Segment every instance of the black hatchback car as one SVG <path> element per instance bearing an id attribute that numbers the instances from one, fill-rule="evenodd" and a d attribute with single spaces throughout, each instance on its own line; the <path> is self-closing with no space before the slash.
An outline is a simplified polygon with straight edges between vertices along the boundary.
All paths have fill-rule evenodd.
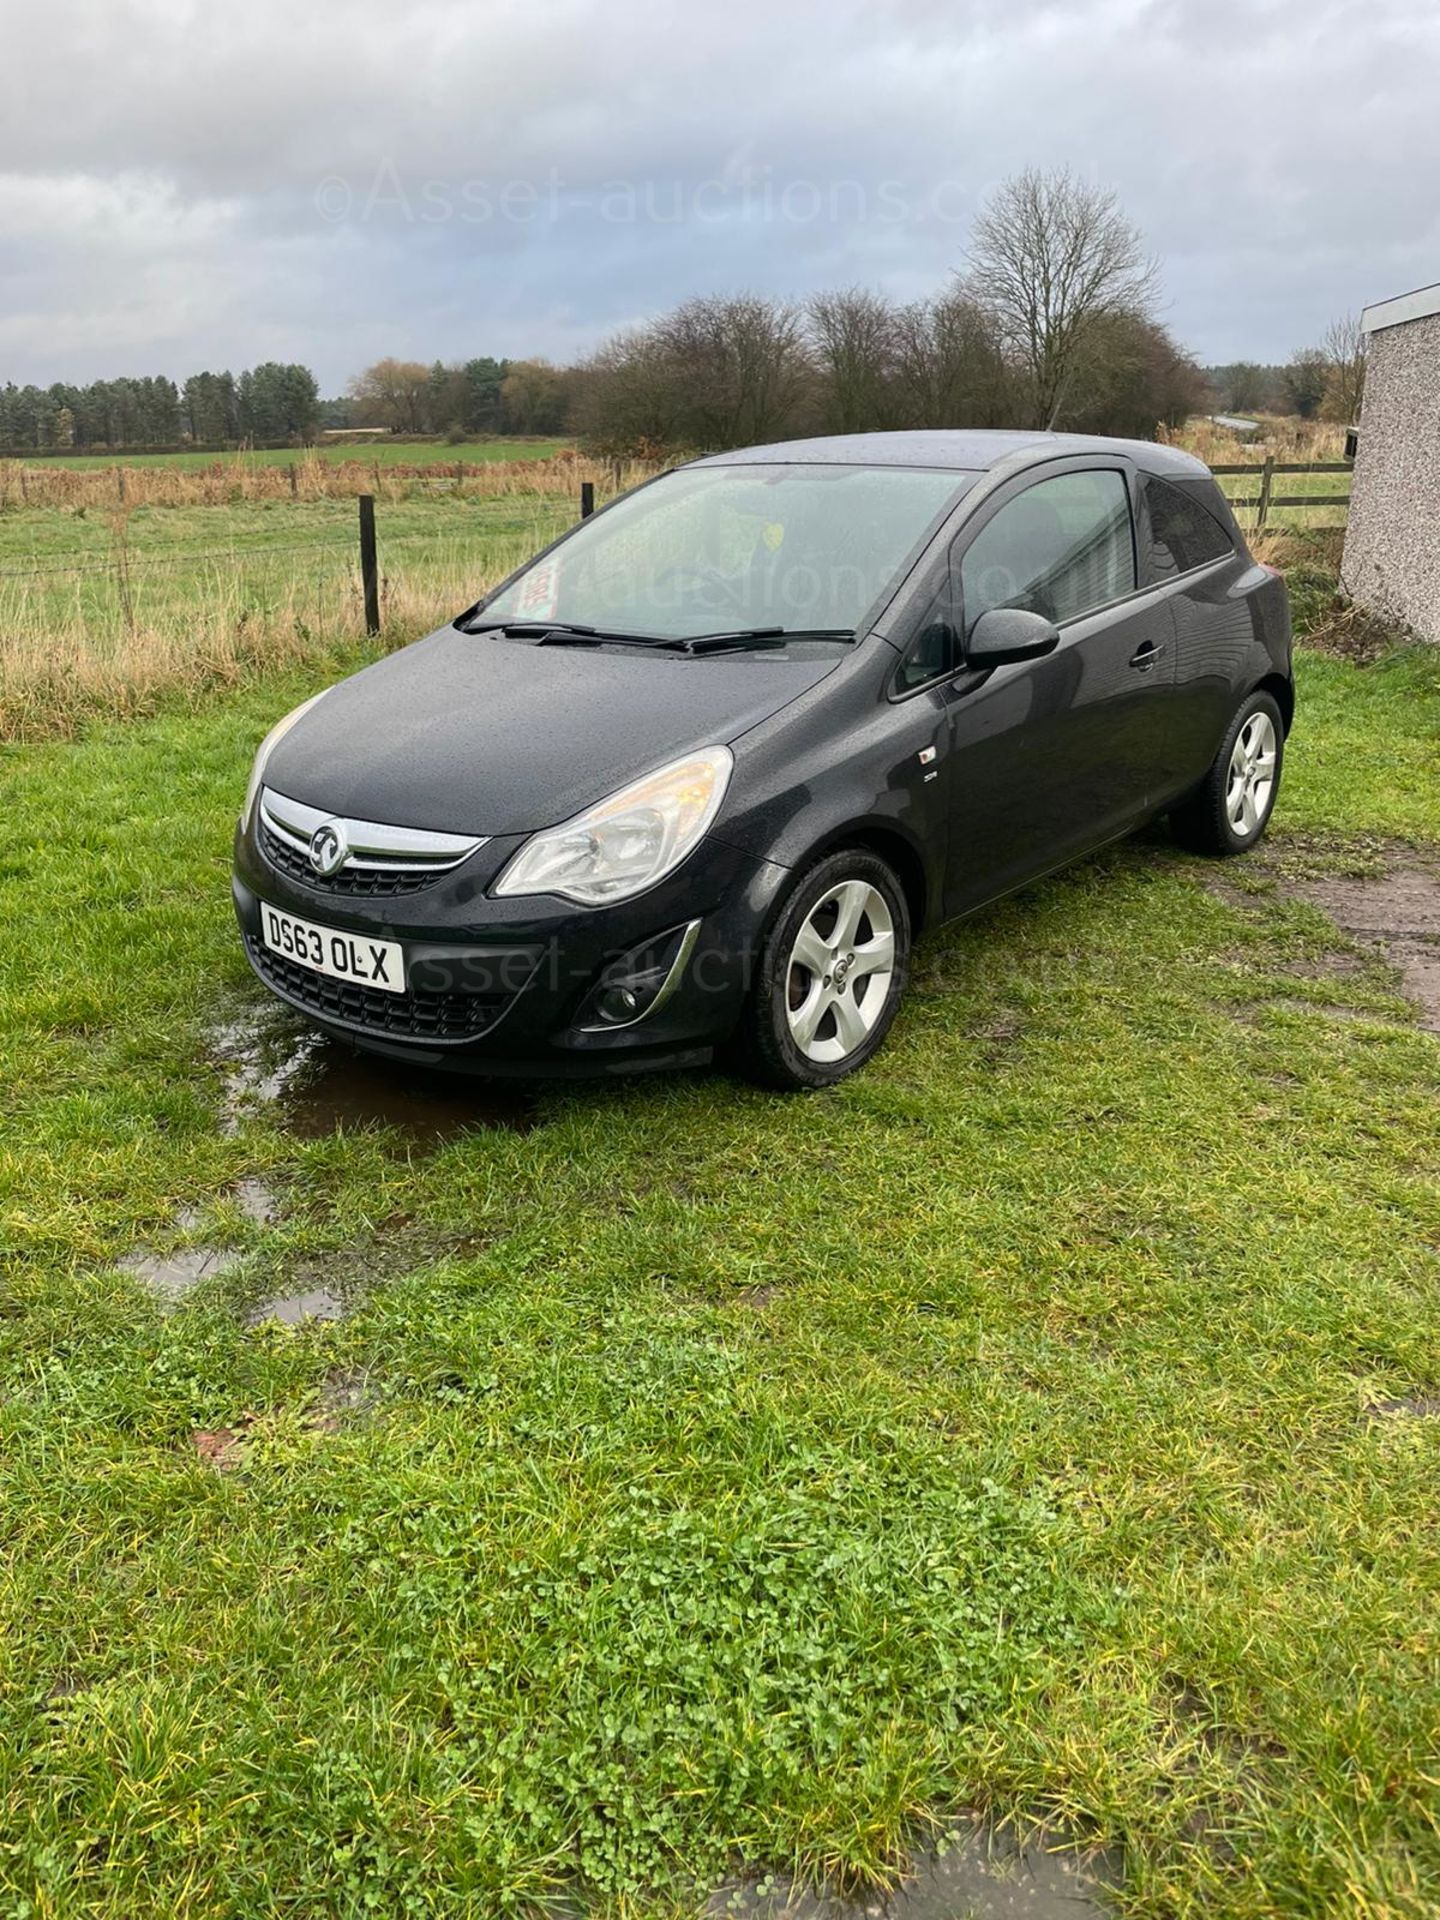
<path id="1" fill-rule="evenodd" d="M 1040 433 L 918 432 L 818 439 L 725 453 L 667 472 L 584 521 L 450 625 L 327 690 L 280 722 L 259 750 L 236 840 L 234 898 L 248 957 L 264 984 L 319 1025 L 395 1058 L 490 1073 L 565 1074 L 699 1063 L 724 1047 L 771 1085 L 805 1089 L 835 1082 L 870 1058 L 893 1022 L 916 932 L 972 910 L 1167 811 L 1186 845 L 1222 855 L 1253 846 L 1273 809 L 1294 702 L 1287 593 L 1274 571 L 1255 563 L 1214 480 L 1196 459 L 1160 445 Z"/>

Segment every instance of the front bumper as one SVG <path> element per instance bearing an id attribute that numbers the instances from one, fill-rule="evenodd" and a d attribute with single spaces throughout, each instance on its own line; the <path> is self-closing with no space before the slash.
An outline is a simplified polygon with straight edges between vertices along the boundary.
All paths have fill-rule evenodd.
<path id="1" fill-rule="evenodd" d="M 390 897 L 358 896 L 304 880 L 266 857 L 254 827 L 236 837 L 233 896 L 248 959 L 263 984 L 318 1025 L 374 1052 L 419 1064 L 477 1073 L 571 1077 L 704 1063 L 734 1029 L 746 996 L 761 935 L 788 872 L 709 839 L 670 877 L 634 901 L 587 909 L 556 898 L 491 899 L 488 889 L 520 843 L 521 836 L 489 841 L 461 866 L 415 890 Z M 327 979 L 268 951 L 260 937 L 260 907 L 265 903 L 346 934 L 399 941 L 405 949 L 407 990 L 402 996 Z M 664 1003 L 633 1024 L 593 1030 L 586 1008 L 602 977 L 622 955 L 699 921 Z"/>

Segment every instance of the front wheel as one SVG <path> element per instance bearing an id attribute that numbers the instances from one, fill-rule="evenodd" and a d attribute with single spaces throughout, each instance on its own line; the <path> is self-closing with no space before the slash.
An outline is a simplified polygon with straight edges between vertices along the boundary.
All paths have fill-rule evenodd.
<path id="1" fill-rule="evenodd" d="M 1284 728 L 1278 704 L 1267 692 L 1255 691 L 1241 704 L 1199 789 L 1170 815 L 1176 838 L 1193 851 L 1224 856 L 1248 851 L 1262 836 L 1274 807 L 1283 768 Z"/>
<path id="2" fill-rule="evenodd" d="M 826 856 L 796 883 L 762 947 L 739 1038 L 743 1069 L 760 1082 L 789 1092 L 834 1085 L 864 1064 L 882 1044 L 896 1013 L 907 979 L 911 929 L 907 901 L 895 874 L 883 859 L 860 848 Z"/>

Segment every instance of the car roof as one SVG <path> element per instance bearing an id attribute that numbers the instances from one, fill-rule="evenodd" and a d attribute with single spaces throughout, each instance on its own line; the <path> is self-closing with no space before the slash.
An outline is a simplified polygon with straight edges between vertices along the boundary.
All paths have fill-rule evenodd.
<path id="1" fill-rule="evenodd" d="M 1083 453 L 1123 455 L 1144 471 L 1180 477 L 1209 477 L 1205 464 L 1182 450 L 1152 442 L 1081 434 L 970 429 L 862 433 L 809 438 L 736 449 L 703 457 L 695 465 L 757 464 L 888 465 L 973 472 L 986 471 L 1012 459 L 1019 466 L 1056 456 Z"/>

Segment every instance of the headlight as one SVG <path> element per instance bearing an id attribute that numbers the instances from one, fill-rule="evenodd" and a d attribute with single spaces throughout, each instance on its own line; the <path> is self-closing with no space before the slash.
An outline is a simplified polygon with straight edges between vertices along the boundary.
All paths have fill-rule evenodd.
<path id="1" fill-rule="evenodd" d="M 274 749 L 291 728 L 320 700 L 328 689 L 324 689 L 289 713 L 271 729 L 262 742 L 257 752 L 250 777 L 240 822 L 242 831 L 248 830 L 255 802 L 258 795 L 268 761 Z"/>
<path id="2" fill-rule="evenodd" d="M 715 746 L 666 765 L 563 824 L 536 834 L 519 850 L 494 887 L 496 896 L 557 894 L 586 906 L 622 901 L 640 893 L 675 869 L 697 845 L 719 809 L 733 768 L 733 757 L 727 747 Z"/>

